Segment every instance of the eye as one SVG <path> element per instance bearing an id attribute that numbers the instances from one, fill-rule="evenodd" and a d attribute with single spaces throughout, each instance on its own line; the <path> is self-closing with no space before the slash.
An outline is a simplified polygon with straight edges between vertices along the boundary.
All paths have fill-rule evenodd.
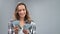
<path id="1" fill-rule="evenodd" d="M 25 9 L 22 10 L 25 11 Z"/>
<path id="2" fill-rule="evenodd" d="M 21 10 L 18 10 L 19 13 Z"/>

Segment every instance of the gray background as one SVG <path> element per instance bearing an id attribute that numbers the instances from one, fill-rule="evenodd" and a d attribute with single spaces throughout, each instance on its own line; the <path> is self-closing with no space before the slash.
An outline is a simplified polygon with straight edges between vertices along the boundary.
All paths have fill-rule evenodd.
<path id="1" fill-rule="evenodd" d="M 38 34 L 60 34 L 60 0 L 0 0 L 0 34 L 7 34 L 8 32 L 8 23 L 12 17 L 14 10 L 18 2 L 22 2 L 26 3 L 28 9 L 30 13 L 31 18 L 33 19 L 36 24 L 36 29 L 37 27 L 36 32 Z"/>

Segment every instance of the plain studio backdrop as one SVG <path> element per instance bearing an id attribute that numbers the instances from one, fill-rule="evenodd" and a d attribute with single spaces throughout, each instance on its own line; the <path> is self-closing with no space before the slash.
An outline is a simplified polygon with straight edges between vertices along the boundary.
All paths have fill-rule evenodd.
<path id="1" fill-rule="evenodd" d="M 8 34 L 8 23 L 12 17 L 14 10 L 18 2 L 24 2 L 27 6 L 28 9 L 30 13 L 30 15 L 32 19 L 32 21 L 33 19 L 36 24 L 36 33 L 39 34 L 60 34 L 60 0 L 0 0 L 0 34 Z"/>

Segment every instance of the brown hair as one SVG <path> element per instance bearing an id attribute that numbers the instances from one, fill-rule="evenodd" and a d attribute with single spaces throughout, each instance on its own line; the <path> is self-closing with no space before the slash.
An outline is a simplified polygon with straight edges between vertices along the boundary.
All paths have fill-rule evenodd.
<path id="1" fill-rule="evenodd" d="M 30 19 L 29 13 L 25 4 L 23 3 L 18 3 L 15 9 L 14 17 L 13 15 L 14 20 L 19 20 L 20 18 L 18 12 L 17 14 L 18 10 L 18 6 L 23 5 L 24 5 L 26 10 L 26 14 L 24 20 L 28 20 L 26 21 L 31 22 L 31 17 Z"/>

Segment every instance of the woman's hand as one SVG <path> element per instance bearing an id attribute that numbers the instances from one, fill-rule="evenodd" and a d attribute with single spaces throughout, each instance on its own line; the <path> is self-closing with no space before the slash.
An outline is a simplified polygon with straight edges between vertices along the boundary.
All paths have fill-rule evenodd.
<path id="1" fill-rule="evenodd" d="M 29 30 L 23 29 L 23 33 L 25 34 L 29 34 Z"/>
<path id="2" fill-rule="evenodd" d="M 16 26 L 15 25 L 14 30 L 15 34 L 19 34 L 18 33 L 19 28 Z"/>

